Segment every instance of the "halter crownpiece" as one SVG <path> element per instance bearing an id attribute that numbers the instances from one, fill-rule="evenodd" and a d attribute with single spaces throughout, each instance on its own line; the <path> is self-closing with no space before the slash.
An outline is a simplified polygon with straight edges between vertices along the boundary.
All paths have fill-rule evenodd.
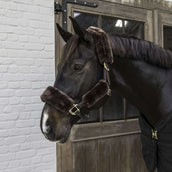
<path id="1" fill-rule="evenodd" d="M 109 64 L 113 64 L 113 56 L 110 38 L 108 36 L 102 29 L 91 26 L 87 30 L 93 37 L 94 40 L 96 45 L 96 51 L 99 62 L 103 65 L 104 69 L 104 73 L 103 75 L 104 79 L 99 81 L 94 87 L 82 96 L 82 99 L 80 103 L 76 104 L 74 103 L 76 102 L 65 93 L 58 89 L 54 87 L 50 86 L 45 90 L 41 96 L 41 100 L 46 103 L 53 107 L 57 110 L 65 114 L 76 115 L 82 117 L 84 116 L 82 115 L 87 113 L 98 104 L 111 95 L 110 83 L 109 72 Z"/>
<path id="2" fill-rule="evenodd" d="M 96 52 L 99 60 L 102 65 L 107 64 L 112 64 L 113 62 L 113 54 L 111 45 L 111 41 L 108 35 L 101 29 L 96 27 L 91 26 L 86 30 L 93 36 L 96 46 Z"/>
<path id="3" fill-rule="evenodd" d="M 93 37 L 96 47 L 97 58 L 98 57 L 100 63 L 104 66 L 104 78 L 108 83 L 110 86 L 110 81 L 109 72 L 110 70 L 108 65 L 113 63 L 113 57 L 112 46 L 111 41 L 109 37 L 106 33 L 105 31 L 100 28 L 94 27 L 95 26 L 90 26 L 87 30 Z"/>

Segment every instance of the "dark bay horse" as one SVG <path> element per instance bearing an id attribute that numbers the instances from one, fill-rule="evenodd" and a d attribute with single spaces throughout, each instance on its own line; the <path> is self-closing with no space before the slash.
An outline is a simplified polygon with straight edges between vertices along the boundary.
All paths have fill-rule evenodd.
<path id="1" fill-rule="evenodd" d="M 172 135 L 172 52 L 164 49 L 150 42 L 138 39 L 114 35 L 107 35 L 109 37 L 113 55 L 113 63 L 109 64 L 111 88 L 116 90 L 121 96 L 126 98 L 131 103 L 139 109 L 141 113 L 141 130 L 143 134 L 142 141 L 147 141 L 143 145 L 155 146 L 159 150 L 152 153 L 148 151 L 145 153 L 143 152 L 146 163 L 156 154 L 158 160 L 151 163 L 154 163 L 152 165 L 146 164 L 149 171 L 153 171 L 157 167 L 159 172 L 168 172 L 172 171 L 172 138 L 171 140 Z M 58 72 L 54 86 L 63 92 L 75 101 L 75 103 L 79 103 L 83 95 L 95 86 L 96 83 L 103 78 L 103 66 L 99 61 L 97 55 L 95 38 L 86 30 L 80 27 L 78 23 L 74 19 L 70 18 L 72 22 L 74 30 L 76 34 L 74 35 L 65 31 L 58 25 L 57 26 L 62 37 L 66 43 L 61 60 L 58 66 Z M 57 110 L 48 103 L 46 103 L 42 111 L 41 124 L 41 130 L 47 139 L 51 141 L 57 141 L 64 143 L 68 138 L 72 125 L 77 122 L 80 118 L 79 116 L 69 115 Z M 163 142 L 164 136 L 167 143 L 168 141 L 168 150 L 161 149 L 165 143 Z M 162 132 L 157 134 L 159 125 Z M 103 103 L 103 101 L 96 107 L 100 107 Z M 167 133 L 171 134 L 163 136 L 163 133 Z M 155 142 L 151 140 L 155 137 Z M 164 166 L 163 161 L 167 161 Z M 167 132 L 164 128 L 168 128 Z"/>

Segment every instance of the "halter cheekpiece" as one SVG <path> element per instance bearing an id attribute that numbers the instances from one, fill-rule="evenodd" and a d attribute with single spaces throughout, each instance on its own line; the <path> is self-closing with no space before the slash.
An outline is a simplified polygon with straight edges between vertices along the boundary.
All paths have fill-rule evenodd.
<path id="1" fill-rule="evenodd" d="M 45 90 L 41 96 L 41 100 L 46 103 L 53 107 L 57 110 L 65 114 L 76 115 L 82 117 L 82 114 L 86 113 L 97 104 L 102 101 L 105 97 L 109 97 L 111 94 L 110 84 L 109 71 L 109 64 L 113 64 L 113 55 L 111 45 L 111 41 L 108 36 L 102 29 L 96 27 L 90 26 L 87 30 L 93 37 L 94 40 L 96 45 L 96 51 L 99 61 L 103 66 L 104 70 L 103 79 L 98 82 L 93 88 L 83 95 L 80 103 L 76 104 L 74 100 L 65 93 L 60 90 L 57 88 L 50 86 Z"/>

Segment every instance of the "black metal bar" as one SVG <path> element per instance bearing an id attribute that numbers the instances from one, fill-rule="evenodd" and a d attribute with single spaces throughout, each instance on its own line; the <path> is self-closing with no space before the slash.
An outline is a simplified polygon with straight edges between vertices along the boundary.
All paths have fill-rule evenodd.
<path id="1" fill-rule="evenodd" d="M 62 12 L 62 6 L 57 2 L 54 3 L 54 8 L 55 14 L 60 14 L 58 13 Z"/>
<path id="2" fill-rule="evenodd" d="M 67 30 L 67 5 L 68 3 L 72 4 L 83 5 L 81 6 L 86 6 L 94 8 L 98 7 L 98 4 L 90 2 L 78 0 L 63 0 L 62 3 L 62 5 L 61 5 L 57 2 L 55 2 L 55 13 L 58 14 L 60 12 L 62 12 L 62 20 L 63 24 L 62 22 L 62 27 Z"/>

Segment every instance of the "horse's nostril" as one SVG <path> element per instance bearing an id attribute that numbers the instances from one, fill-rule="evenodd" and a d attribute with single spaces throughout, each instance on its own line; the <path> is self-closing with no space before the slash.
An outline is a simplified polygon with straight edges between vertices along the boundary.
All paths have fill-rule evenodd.
<path id="1" fill-rule="evenodd" d="M 52 129 L 50 125 L 47 125 L 46 130 L 47 135 L 48 134 L 51 133 Z"/>
<path id="2" fill-rule="evenodd" d="M 52 132 L 52 126 L 48 120 L 46 123 L 46 133 L 49 134 Z"/>
<path id="3" fill-rule="evenodd" d="M 52 126 L 48 124 L 46 124 L 46 132 L 44 132 L 44 134 L 48 140 L 50 140 L 54 141 L 55 137 L 55 134 L 54 134 Z"/>

